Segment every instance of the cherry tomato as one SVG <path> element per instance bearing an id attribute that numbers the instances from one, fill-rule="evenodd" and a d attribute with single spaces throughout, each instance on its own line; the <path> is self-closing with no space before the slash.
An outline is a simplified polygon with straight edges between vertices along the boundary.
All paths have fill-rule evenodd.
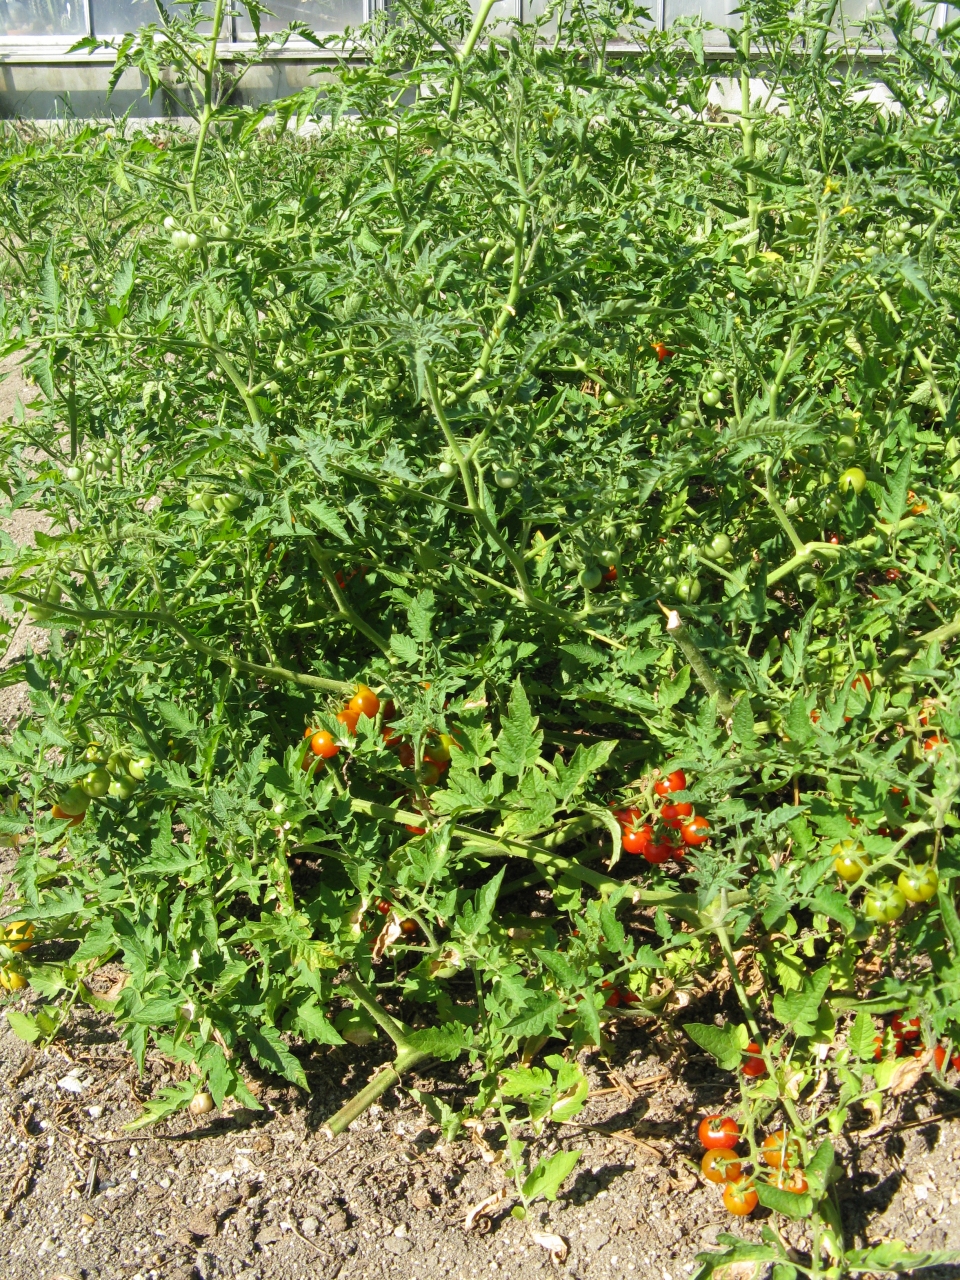
<path id="1" fill-rule="evenodd" d="M 413 769 L 415 762 L 415 754 L 413 746 L 408 742 L 401 742 L 399 749 L 399 761 L 404 768 Z"/>
<path id="2" fill-rule="evenodd" d="M 404 824 L 407 831 L 415 835 L 421 835 L 426 834 L 426 828 L 412 824 Z"/>
<path id="3" fill-rule="evenodd" d="M 892 922 L 900 917 L 906 908 L 906 900 L 902 892 L 894 885 L 888 883 L 871 887 L 866 893 L 863 904 L 863 911 L 867 919 L 880 923 Z"/>
<path id="4" fill-rule="evenodd" d="M 683 770 L 675 770 L 669 774 L 666 778 L 659 779 L 655 784 L 654 789 L 657 795 L 661 796 L 665 796 L 672 792 L 682 791 L 686 789 L 686 778 Z"/>
<path id="5" fill-rule="evenodd" d="M 27 986 L 27 980 L 25 976 L 8 967 L 0 968 L 0 986 L 7 990 L 11 991 L 20 990 Z"/>
<path id="6" fill-rule="evenodd" d="M 710 825 L 708 821 L 701 816 L 695 816 L 688 822 L 682 825 L 680 829 L 681 838 L 685 845 L 695 847 L 704 844 L 709 837 Z"/>
<path id="7" fill-rule="evenodd" d="M 400 926 L 402 932 L 407 935 L 414 934 L 417 930 L 418 926 L 415 920 L 407 918 L 401 921 Z"/>
<path id="8" fill-rule="evenodd" d="M 804 1194 L 808 1189 L 808 1182 L 804 1173 L 801 1169 L 788 1167 L 781 1169 L 774 1184 L 778 1189 L 797 1194 Z"/>
<path id="9" fill-rule="evenodd" d="M 704 1176 L 707 1180 L 717 1184 L 736 1181 L 741 1177 L 742 1167 L 740 1161 L 723 1149 L 708 1149 L 704 1154 L 701 1161 L 701 1169 Z"/>
<path id="10" fill-rule="evenodd" d="M 75 785 L 71 787 L 59 798 L 58 807 L 65 813 L 71 816 L 82 815 L 89 806 L 91 798 L 80 786 Z"/>
<path id="11" fill-rule="evenodd" d="M 458 746 L 451 734 L 440 733 L 436 738 L 431 740 L 424 749 L 424 758 L 440 766 L 444 766 L 450 763 L 452 747 Z"/>
<path id="12" fill-rule="evenodd" d="M 937 893 L 939 886 L 939 878 L 936 869 L 931 866 L 921 868 L 915 867 L 908 871 L 902 871 L 898 877 L 897 886 L 908 902 L 925 902 L 931 900 Z"/>
<path id="13" fill-rule="evenodd" d="M 659 340 L 651 343 L 651 346 L 655 353 L 659 363 L 661 363 L 676 353 L 669 349 L 664 342 Z"/>
<path id="14" fill-rule="evenodd" d="M 788 1168 L 799 1160 L 801 1152 L 799 1143 L 796 1139 L 791 1137 L 787 1130 L 781 1129 L 766 1136 L 761 1147 L 760 1158 L 766 1164 L 775 1169 Z"/>
<path id="15" fill-rule="evenodd" d="M 29 950 L 35 931 L 35 924 L 22 921 L 12 921 L 4 926 L 0 926 L 0 940 L 14 951 L 23 953 Z"/>
<path id="16" fill-rule="evenodd" d="M 760 1054 L 760 1045 L 755 1042 L 750 1042 L 744 1052 L 747 1057 L 741 1068 L 743 1074 L 749 1077 L 758 1077 L 767 1074 L 767 1068 Z"/>
<path id="17" fill-rule="evenodd" d="M 676 586 L 676 595 L 681 602 L 689 604 L 695 603 L 699 598 L 701 594 L 701 585 L 698 579 L 692 576 L 687 576 L 680 579 Z"/>
<path id="18" fill-rule="evenodd" d="M 652 864 L 663 864 L 676 854 L 675 846 L 671 843 L 667 841 L 661 841 L 650 845 L 642 851 L 645 859 Z"/>
<path id="19" fill-rule="evenodd" d="M 851 690 L 860 688 L 866 696 L 871 692 L 872 686 L 869 676 L 861 671 L 853 680 L 851 684 Z"/>
<path id="20" fill-rule="evenodd" d="M 718 560 L 730 554 L 732 549 L 732 541 L 726 533 L 721 532 L 714 535 L 709 545 L 709 552 L 711 557 Z"/>
<path id="21" fill-rule="evenodd" d="M 946 745 L 946 739 L 937 734 L 933 734 L 922 740 L 922 747 L 925 752 L 932 753 L 937 752 Z"/>
<path id="22" fill-rule="evenodd" d="M 725 1185 L 723 1196 L 723 1204 L 729 1212 L 736 1216 L 745 1216 L 750 1214 L 756 1207 L 758 1203 L 758 1195 L 752 1183 L 748 1180 L 741 1180 L 737 1182 L 730 1182 Z"/>
<path id="23" fill-rule="evenodd" d="M 83 820 L 84 814 L 79 814 L 75 815 L 67 813 L 58 805 L 54 804 L 51 810 L 51 814 L 54 819 L 61 820 L 68 820 L 72 826 L 78 826 Z"/>
<path id="24" fill-rule="evenodd" d="M 578 575 L 578 584 L 586 590 L 595 590 L 601 583 L 603 576 L 603 572 L 598 566 L 591 566 L 583 568 Z"/>
<path id="25" fill-rule="evenodd" d="M 609 981 L 603 981 L 600 986 L 609 992 L 605 1001 L 605 1007 L 613 1008 L 619 1006 L 621 999 L 619 992 Z"/>
<path id="26" fill-rule="evenodd" d="M 347 710 L 359 716 L 364 715 L 371 719 L 375 718 L 380 708 L 380 700 L 365 684 L 358 684 L 356 693 L 349 701 Z"/>
<path id="27" fill-rule="evenodd" d="M 646 857 L 654 842 L 652 828 L 648 823 L 638 828 L 625 830 L 622 837 L 622 845 L 625 852 L 632 854 L 640 854 Z"/>
<path id="28" fill-rule="evenodd" d="M 512 489 L 517 483 L 520 477 L 518 471 L 512 468 L 505 467 L 496 470 L 494 478 L 497 486 L 503 489 Z"/>
<path id="29" fill-rule="evenodd" d="M 847 839 L 833 846 L 831 853 L 834 858 L 834 869 L 837 875 L 846 882 L 852 882 L 858 879 L 870 864 L 870 859 L 860 843 L 852 839 Z"/>
<path id="30" fill-rule="evenodd" d="M 702 1119 L 698 1127 L 698 1139 L 700 1143 L 706 1150 L 721 1149 L 729 1149 L 736 1146 L 740 1137 L 739 1127 L 733 1117 L 714 1114 Z"/>
<path id="31" fill-rule="evenodd" d="M 325 730 L 318 730 L 310 739 L 310 749 L 313 754 L 324 759 L 332 758 L 338 753 L 340 748 L 330 733 Z"/>
<path id="32" fill-rule="evenodd" d="M 430 760 L 424 760 L 421 764 L 417 772 L 417 779 L 420 784 L 424 786 L 435 786 L 439 780 L 441 775 L 441 771 L 439 766 Z"/>
<path id="33" fill-rule="evenodd" d="M 891 1022 L 891 1027 L 895 1035 L 902 1040 L 913 1040 L 919 1038 L 921 1026 L 919 1017 L 911 1019 L 908 1023 L 904 1024 L 900 1014 L 894 1016 Z"/>
<path id="34" fill-rule="evenodd" d="M 617 580 L 618 572 L 615 565 L 610 565 L 602 574 L 602 580 L 605 582 L 612 582 Z"/>
<path id="35" fill-rule="evenodd" d="M 907 499 L 911 515 L 920 515 L 926 513 L 928 509 L 927 503 L 918 497 L 913 490 L 908 490 Z"/>
<path id="36" fill-rule="evenodd" d="M 377 904 L 377 911 L 384 915 L 389 914 L 392 909 L 392 904 L 386 900 L 380 900 Z"/>
<path id="37" fill-rule="evenodd" d="M 95 798 L 101 798 L 108 793 L 111 780 L 109 772 L 104 767 L 99 767 L 86 774 L 79 785 L 88 796 Z"/>
<path id="38" fill-rule="evenodd" d="M 934 1067 L 937 1072 L 942 1072 L 946 1061 L 946 1050 L 943 1046 L 938 1044 L 934 1048 L 933 1054 L 934 1060 Z M 919 1048 L 914 1051 L 914 1057 L 920 1057 L 926 1051 L 922 1048 Z"/>
<path id="39" fill-rule="evenodd" d="M 641 997 L 635 992 L 629 988 L 621 988 L 619 991 L 620 998 L 622 1003 L 627 1006 L 635 1005 L 641 1003 Z"/>
<path id="40" fill-rule="evenodd" d="M 901 570 L 894 568 L 889 568 L 885 570 L 885 578 L 889 581 L 893 581 L 898 580 L 901 576 Z"/>
<path id="41" fill-rule="evenodd" d="M 673 829 L 680 829 L 684 824 L 683 819 L 693 814 L 693 805 L 688 802 L 680 802 L 676 803 L 666 803 L 662 805 L 659 816 L 664 825 Z"/>
<path id="42" fill-rule="evenodd" d="M 840 476 L 838 480 L 838 488 L 841 493 L 853 492 L 857 495 L 861 494 L 867 485 L 867 478 L 865 472 L 860 468 L 855 466 L 846 469 Z"/>
<path id="43" fill-rule="evenodd" d="M 613 809 L 613 815 L 619 824 L 625 828 L 634 828 L 639 824 L 642 814 L 640 810 L 634 807 L 624 809 Z"/>
<path id="44" fill-rule="evenodd" d="M 703 403 L 710 408 L 716 408 L 720 406 L 721 400 L 721 391 L 717 388 L 710 388 L 703 392 L 702 397 Z"/>
<path id="45" fill-rule="evenodd" d="M 359 718 L 359 713 L 351 709 L 347 708 L 336 713 L 336 719 L 344 728 L 350 736 L 356 736 L 357 726 Z"/>

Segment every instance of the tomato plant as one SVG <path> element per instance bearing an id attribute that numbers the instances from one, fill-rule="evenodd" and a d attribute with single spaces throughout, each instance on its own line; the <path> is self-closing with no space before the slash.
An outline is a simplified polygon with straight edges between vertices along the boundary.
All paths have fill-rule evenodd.
<path id="1" fill-rule="evenodd" d="M 0 431 L 5 512 L 32 508 L 48 530 L 27 548 L 4 542 L 4 644 L 25 616 L 50 634 L 42 651 L 11 649 L 5 679 L 24 679 L 32 702 L 0 754 L 0 834 L 20 850 L 8 910 L 35 933 L 0 943 L 0 980 L 12 1000 L 31 986 L 64 1014 L 34 1031 L 56 1036 L 98 966 L 118 964 L 129 978 L 112 1011 L 137 1064 L 155 1046 L 191 1074 L 148 1102 L 144 1124 L 198 1102 L 256 1107 L 245 1060 L 305 1088 L 304 1045 L 391 1041 L 394 1061 L 325 1124 L 333 1134 L 428 1061 L 469 1058 L 475 1073 L 461 1111 L 419 1094 L 451 1140 L 466 1119 L 499 1128 L 517 1216 L 571 1175 L 578 1153 L 558 1150 L 531 1166 L 524 1139 L 577 1114 L 588 1093 L 580 1054 L 605 1049 L 635 1017 L 706 1052 L 740 1092 L 741 1167 L 724 1192 L 731 1206 L 811 1220 L 812 1274 L 884 1270 L 883 1256 L 844 1246 L 834 1138 L 901 1088 L 896 1029 L 878 1020 L 907 1009 L 941 1088 L 960 1037 L 958 664 L 957 224 L 960 36 L 950 27 L 934 42 L 908 5 L 886 33 L 898 50 L 883 72 L 898 109 L 881 111 L 832 26 L 836 6 L 743 5 L 729 61 L 707 62 L 698 22 L 657 33 L 632 3 L 556 6 L 508 36 L 445 0 L 379 15 L 348 43 L 326 39 L 331 75 L 268 109 L 238 105 L 237 77 L 287 38 L 263 35 L 221 67 L 198 16 L 164 15 L 119 48 L 117 66 L 179 95 L 196 128 L 129 134 L 90 123 L 66 150 L 56 139 L 0 139 L 0 339 L 30 377 L 30 401 Z M 782 1125 L 800 1156 L 772 1179 L 756 1135 Z M 773 1230 L 749 1257 L 793 1275 L 793 1263 Z M 735 118 L 723 119 L 710 94 L 732 72 L 742 95 Z M 773 65 L 780 110 L 750 96 Z M 721 1008 L 699 1009 L 700 993 L 723 973 Z"/>

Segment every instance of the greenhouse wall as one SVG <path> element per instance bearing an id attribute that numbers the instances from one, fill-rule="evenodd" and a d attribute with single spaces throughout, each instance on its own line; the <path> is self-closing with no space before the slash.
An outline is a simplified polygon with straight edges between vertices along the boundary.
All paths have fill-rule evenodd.
<path id="1" fill-rule="evenodd" d="M 158 17 L 153 0 L 0 0 L 0 118 L 26 118 L 41 120 L 119 116 L 129 112 L 133 117 L 155 118 L 173 115 L 170 101 L 160 92 L 150 99 L 145 96 L 146 80 L 135 70 L 124 73 L 108 102 L 108 82 L 114 55 L 108 50 L 70 52 L 83 37 L 117 38 Z M 304 40 L 291 40 L 284 49 L 269 56 L 245 78 L 240 97 L 250 104 L 262 104 L 290 94 L 313 82 L 331 58 Z M 382 0 L 271 0 L 272 17 L 263 18 L 262 30 L 279 31 L 296 19 L 320 34 L 332 34 L 366 21 Z M 736 27 L 738 0 L 650 0 L 651 23 L 664 30 L 679 19 L 698 15 L 719 26 Z M 842 0 L 838 10 L 838 38 L 858 38 L 863 20 L 881 14 L 880 0 Z M 245 9 L 239 5 L 224 22 L 223 59 L 246 48 L 253 31 Z M 536 11 L 530 0 L 498 0 L 493 12 L 499 23 L 523 21 Z M 705 32 L 705 50 L 715 58 L 723 58 L 730 48 L 723 30 Z M 945 22 L 948 5 L 936 5 L 934 27 Z M 882 48 L 867 50 L 867 56 L 883 57 Z"/>

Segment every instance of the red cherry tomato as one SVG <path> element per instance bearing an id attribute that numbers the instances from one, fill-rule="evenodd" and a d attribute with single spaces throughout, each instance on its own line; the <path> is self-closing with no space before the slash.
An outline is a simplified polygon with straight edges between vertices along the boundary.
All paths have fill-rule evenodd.
<path id="1" fill-rule="evenodd" d="M 701 1144 L 706 1150 L 721 1149 L 730 1149 L 736 1146 L 740 1136 L 739 1126 L 732 1117 L 716 1114 L 705 1117 L 698 1126 L 698 1138 Z"/>
<path id="2" fill-rule="evenodd" d="M 701 1166 L 702 1173 L 707 1180 L 717 1184 L 738 1180 L 741 1176 L 742 1169 L 740 1161 L 731 1155 L 726 1149 L 712 1149 L 706 1151 L 702 1157 Z"/>
<path id="3" fill-rule="evenodd" d="M 854 679 L 851 684 L 851 689 L 861 688 L 866 696 L 872 691 L 872 685 L 869 677 L 866 673 L 860 672 Z"/>
<path id="4" fill-rule="evenodd" d="M 639 824 L 642 817 L 641 811 L 633 807 L 623 809 L 619 809 L 613 808 L 613 815 L 619 824 L 625 828 L 634 828 Z"/>
<path id="5" fill-rule="evenodd" d="M 310 739 L 310 749 L 314 755 L 327 759 L 334 757 L 339 751 L 339 747 L 331 734 L 325 730 L 319 730 Z"/>
<path id="6" fill-rule="evenodd" d="M 901 570 L 894 568 L 889 568 L 885 570 L 885 576 L 888 581 L 895 581 L 901 577 Z"/>
<path id="7" fill-rule="evenodd" d="M 921 1024 L 919 1018 L 911 1019 L 906 1025 L 899 1014 L 894 1016 L 891 1022 L 891 1027 L 896 1037 L 905 1041 L 915 1040 L 919 1037 Z"/>
<path id="8" fill-rule="evenodd" d="M 702 845 L 709 839 L 710 823 L 701 816 L 696 816 L 681 826 L 680 831 L 681 838 L 685 845 L 694 847 Z"/>
<path id="9" fill-rule="evenodd" d="M 780 1170 L 775 1183 L 776 1187 L 782 1190 L 797 1194 L 804 1194 L 808 1189 L 808 1182 L 803 1171 L 797 1168 L 792 1169 L 787 1168 Z"/>
<path id="10" fill-rule="evenodd" d="M 688 802 L 680 802 L 676 803 L 664 803 L 660 810 L 660 819 L 668 828 L 679 829 L 684 825 L 683 819 L 693 814 L 693 805 Z"/>
<path id="11" fill-rule="evenodd" d="M 358 684 L 356 693 L 350 700 L 348 704 L 348 710 L 356 713 L 358 718 L 362 714 L 373 720 L 380 708 L 380 700 L 365 684 Z"/>
<path id="12" fill-rule="evenodd" d="M 676 849 L 674 845 L 668 841 L 660 841 L 651 845 L 643 851 L 643 855 L 646 860 L 653 864 L 663 864 L 676 854 Z"/>
<path id="13" fill-rule="evenodd" d="M 641 997 L 629 988 L 620 988 L 619 992 L 621 1003 L 627 1006 L 631 1006 L 641 1002 Z"/>
<path id="14" fill-rule="evenodd" d="M 649 849 L 653 844 L 653 833 L 652 828 L 648 823 L 638 828 L 625 830 L 622 837 L 622 843 L 624 851 L 631 854 L 639 854 L 646 857 Z"/>
<path id="15" fill-rule="evenodd" d="M 669 774 L 666 778 L 659 779 L 655 784 L 654 789 L 657 795 L 661 796 L 665 796 L 672 792 L 681 791 L 686 789 L 686 778 L 683 770 L 675 770 Z"/>
<path id="16" fill-rule="evenodd" d="M 613 582 L 617 580 L 618 572 L 615 565 L 611 565 L 602 573 L 602 580 L 605 582 Z"/>
<path id="17" fill-rule="evenodd" d="M 389 901 L 381 900 L 377 904 L 377 910 L 383 915 L 389 914 L 392 909 L 392 905 Z"/>
<path id="18" fill-rule="evenodd" d="M 336 720 L 342 725 L 350 736 L 356 736 L 357 726 L 359 718 L 359 713 L 349 708 L 346 708 L 336 713 Z"/>
<path id="19" fill-rule="evenodd" d="M 726 1183 L 723 1194 L 723 1203 L 727 1210 L 735 1216 L 745 1216 L 750 1214 L 756 1207 L 758 1203 L 758 1195 L 752 1183 L 748 1180 Z"/>
<path id="20" fill-rule="evenodd" d="M 749 1055 L 741 1068 L 742 1073 L 749 1077 L 758 1077 L 766 1074 L 767 1070 L 765 1063 L 760 1056 L 760 1045 L 755 1042 L 750 1042 L 744 1052 Z"/>
<path id="21" fill-rule="evenodd" d="M 651 346 L 655 353 L 659 363 L 661 363 L 676 353 L 669 349 L 664 342 L 658 340 L 651 343 Z"/>
<path id="22" fill-rule="evenodd" d="M 605 1001 L 605 1007 L 613 1008 L 618 1006 L 621 1001 L 620 993 L 611 982 L 605 980 L 601 983 L 602 988 L 610 991 Z"/>
<path id="23" fill-rule="evenodd" d="M 827 542 L 833 545 L 839 545 L 841 541 L 841 537 L 836 533 L 830 532 L 826 537 Z"/>
<path id="24" fill-rule="evenodd" d="M 426 828 L 412 824 L 405 824 L 405 829 L 409 832 L 415 835 L 421 835 L 426 834 Z"/>

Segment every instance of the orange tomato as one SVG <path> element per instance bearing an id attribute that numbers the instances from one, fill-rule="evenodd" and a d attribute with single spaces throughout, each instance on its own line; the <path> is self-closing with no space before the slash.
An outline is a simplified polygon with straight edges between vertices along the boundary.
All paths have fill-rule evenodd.
<path id="1" fill-rule="evenodd" d="M 380 700 L 366 684 L 358 684 L 356 694 L 349 700 L 348 710 L 355 713 L 358 718 L 362 714 L 373 720 L 380 709 Z"/>

